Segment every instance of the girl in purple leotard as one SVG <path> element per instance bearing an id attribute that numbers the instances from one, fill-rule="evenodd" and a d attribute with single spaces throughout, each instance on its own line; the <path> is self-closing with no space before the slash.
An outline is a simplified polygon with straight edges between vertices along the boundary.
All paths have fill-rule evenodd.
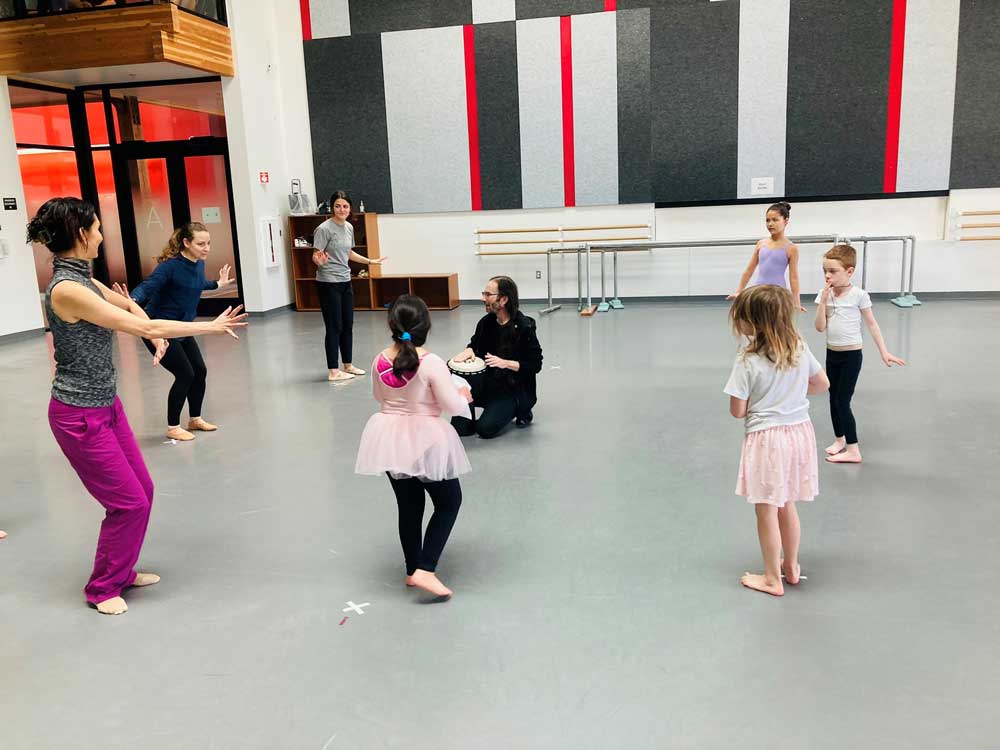
<path id="1" fill-rule="evenodd" d="M 791 206 L 786 202 L 779 202 L 770 206 L 766 213 L 766 226 L 770 237 L 759 241 L 756 245 L 747 267 L 741 277 L 737 289 L 726 299 L 735 299 L 748 285 L 756 270 L 757 274 L 753 285 L 771 284 L 788 288 L 800 312 L 806 309 L 801 305 L 797 265 L 799 252 L 797 246 L 785 237 L 785 232 L 789 219 Z M 786 268 L 788 272 L 788 285 L 785 281 Z"/>

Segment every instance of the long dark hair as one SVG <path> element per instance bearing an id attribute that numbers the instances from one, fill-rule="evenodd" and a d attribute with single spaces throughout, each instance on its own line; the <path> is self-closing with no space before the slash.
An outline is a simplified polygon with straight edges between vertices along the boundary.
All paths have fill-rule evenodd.
<path id="1" fill-rule="evenodd" d="M 405 294 L 396 298 L 388 312 L 388 324 L 392 334 L 392 338 L 398 345 L 399 351 L 393 362 L 393 371 L 396 376 L 415 371 L 419 365 L 419 356 L 415 348 L 424 344 L 431 328 L 431 319 L 429 310 L 423 299 L 414 295 Z M 409 338 L 404 339 L 403 334 L 409 334 Z"/>
<path id="2" fill-rule="evenodd" d="M 497 284 L 497 292 L 500 297 L 506 296 L 508 300 L 506 308 L 508 314 L 512 320 L 516 317 L 519 310 L 519 299 L 517 285 L 509 276 L 496 276 L 489 279 Z"/>
<path id="3" fill-rule="evenodd" d="M 27 226 L 26 241 L 45 245 L 52 253 L 61 253 L 72 249 L 81 237 L 81 230 L 87 233 L 97 217 L 93 205 L 86 201 L 75 197 L 58 197 L 47 200 L 39 209 Z"/>

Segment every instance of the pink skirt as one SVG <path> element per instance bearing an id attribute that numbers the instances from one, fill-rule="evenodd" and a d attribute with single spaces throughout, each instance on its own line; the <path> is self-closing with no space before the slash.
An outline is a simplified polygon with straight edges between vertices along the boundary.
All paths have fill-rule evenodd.
<path id="1" fill-rule="evenodd" d="M 794 425 L 778 426 L 746 434 L 743 446 L 735 494 L 746 497 L 748 502 L 768 504 L 783 507 L 787 502 L 810 501 L 818 494 L 818 465 L 815 433 L 811 420 Z"/>
<path id="2" fill-rule="evenodd" d="M 414 477 L 434 481 L 456 478 L 472 469 L 459 436 L 450 423 L 438 417 L 414 415 L 390 414 L 379 412 L 370 417 L 362 434 L 355 469 L 357 474 L 378 475 L 388 472 L 395 477 Z"/>

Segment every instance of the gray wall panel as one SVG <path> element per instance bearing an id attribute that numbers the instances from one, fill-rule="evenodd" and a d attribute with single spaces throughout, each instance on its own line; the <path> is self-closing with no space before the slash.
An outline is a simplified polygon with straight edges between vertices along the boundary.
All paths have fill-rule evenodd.
<path id="1" fill-rule="evenodd" d="M 1000 27 L 1000 3 L 995 0 L 962 0 L 960 22 L 951 170 L 951 187 L 959 189 L 993 187 L 1000 186 L 1000 89 L 997 81 L 1000 70 L 1000 45 L 997 40 Z"/>
<path id="2" fill-rule="evenodd" d="M 750 187 L 753 178 L 773 178 L 773 190 L 756 196 L 783 196 L 785 192 L 785 156 L 789 20 L 790 0 L 741 0 L 740 5 L 737 197 L 742 198 L 756 197 Z"/>
<path id="3" fill-rule="evenodd" d="M 572 44 L 575 180 L 576 205 L 614 205 L 618 203 L 618 129 L 616 20 L 614 13 L 581 14 L 572 18 Z"/>
<path id="4" fill-rule="evenodd" d="M 648 9 L 620 11 L 616 13 L 617 32 L 618 132 L 619 198 L 620 203 L 652 202 L 651 169 L 650 69 L 650 13 Z"/>
<path id="5" fill-rule="evenodd" d="M 897 176 L 897 192 L 947 189 L 949 184 L 957 59 L 960 0 L 908 0 L 905 33 L 905 45 Z"/>
<path id="6" fill-rule="evenodd" d="M 516 0 L 516 16 L 518 20 L 525 19 L 540 18 L 596 12 L 604 10 L 604 0 Z"/>
<path id="7" fill-rule="evenodd" d="M 560 19 L 552 17 L 517 22 L 517 66 L 519 101 L 522 187 L 522 204 L 524 208 L 537 208 L 563 206 L 565 202 L 563 162 L 562 95 L 560 44 Z"/>
<path id="8" fill-rule="evenodd" d="M 359 34 L 430 28 L 472 24 L 472 0 L 350 0 L 350 20 L 352 33 Z M 324 0 L 311 0 L 311 2 L 321 2 Z"/>
<path id="9" fill-rule="evenodd" d="M 482 202 L 483 210 L 518 208 L 522 207 L 520 133 L 517 66 L 517 36 L 515 22 L 482 24 L 475 28 L 475 50 Z"/>
<path id="10" fill-rule="evenodd" d="M 382 37 L 386 114 L 392 182 L 393 204 L 397 212 L 459 211 L 471 209 L 470 171 L 463 28 L 458 26 L 385 33 Z"/>
<path id="11" fill-rule="evenodd" d="M 792 4 L 789 37 L 787 130 L 786 147 L 786 192 L 797 197 L 874 193 L 883 191 L 893 0 L 797 0 Z"/>
<path id="12" fill-rule="evenodd" d="M 739 4 L 734 2 L 707 2 L 697 5 L 664 6 L 651 11 L 652 160 L 654 196 L 657 201 L 675 202 L 728 199 L 736 197 L 738 82 Z"/>
<path id="13" fill-rule="evenodd" d="M 378 34 L 322 39 L 304 42 L 304 54 L 315 177 L 318 203 L 326 200 L 335 189 L 348 189 L 356 200 L 363 199 L 367 210 L 388 213 L 393 211 L 382 65 L 381 41 Z"/>

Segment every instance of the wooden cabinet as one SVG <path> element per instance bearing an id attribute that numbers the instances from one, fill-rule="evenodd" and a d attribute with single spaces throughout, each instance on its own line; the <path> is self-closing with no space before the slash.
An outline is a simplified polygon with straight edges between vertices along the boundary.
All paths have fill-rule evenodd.
<path id="1" fill-rule="evenodd" d="M 455 309 L 459 304 L 457 273 L 446 274 L 385 274 L 379 265 L 372 266 L 351 262 L 352 285 L 354 293 L 356 310 L 381 310 L 387 308 L 401 293 L 421 296 L 432 310 Z M 289 237 L 295 288 L 295 304 L 298 311 L 320 310 L 315 278 L 316 267 L 310 258 L 315 249 L 311 244 L 314 230 L 330 215 L 294 215 L 289 217 Z M 355 252 L 371 259 L 381 258 L 378 236 L 377 215 L 373 213 L 350 214 L 349 220 L 355 231 Z M 296 247 L 296 238 L 306 239 L 306 246 Z M 369 271 L 367 278 L 357 276 L 362 269 Z"/>

